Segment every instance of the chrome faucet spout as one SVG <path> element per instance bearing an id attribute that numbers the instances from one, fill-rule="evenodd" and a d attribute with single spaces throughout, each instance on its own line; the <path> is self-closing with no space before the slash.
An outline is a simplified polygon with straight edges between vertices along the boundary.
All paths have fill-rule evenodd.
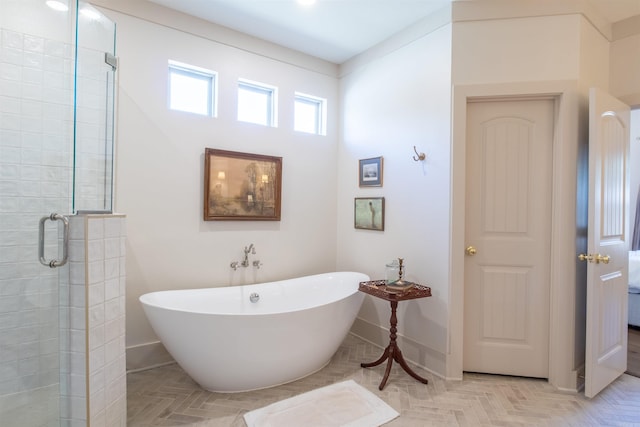
<path id="1" fill-rule="evenodd" d="M 256 253 L 255 248 L 253 243 L 246 247 L 244 249 L 244 258 L 241 264 L 243 268 L 244 267 L 248 267 L 249 265 L 249 261 L 248 257 L 250 253 L 255 254 Z"/>

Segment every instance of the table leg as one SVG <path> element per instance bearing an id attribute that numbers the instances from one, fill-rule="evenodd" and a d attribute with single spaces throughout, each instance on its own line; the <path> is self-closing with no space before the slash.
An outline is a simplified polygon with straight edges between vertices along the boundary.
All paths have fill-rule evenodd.
<path id="1" fill-rule="evenodd" d="M 404 370 L 406 372 L 415 379 L 425 384 L 428 384 L 428 380 L 420 376 L 413 371 L 408 365 L 404 359 L 402 354 L 399 348 L 396 348 L 396 352 L 394 352 L 394 360 L 396 360 L 401 366 Z"/>
<path id="2" fill-rule="evenodd" d="M 387 346 L 384 351 L 381 357 L 375 361 L 374 362 L 366 363 L 361 363 L 361 367 L 365 368 L 372 367 L 376 366 L 380 364 L 388 358 L 389 358 L 390 354 L 390 346 Z"/>
<path id="3" fill-rule="evenodd" d="M 428 380 L 419 376 L 409 367 L 396 343 L 397 335 L 397 318 L 396 313 L 398 302 L 396 301 L 391 301 L 390 334 L 390 343 L 385 349 L 381 357 L 374 362 L 366 363 L 361 363 L 361 367 L 366 368 L 376 366 L 387 360 L 387 364 L 383 378 L 379 386 L 379 390 L 383 389 L 388 379 L 393 361 L 397 361 L 406 372 L 415 379 L 427 385 Z"/>

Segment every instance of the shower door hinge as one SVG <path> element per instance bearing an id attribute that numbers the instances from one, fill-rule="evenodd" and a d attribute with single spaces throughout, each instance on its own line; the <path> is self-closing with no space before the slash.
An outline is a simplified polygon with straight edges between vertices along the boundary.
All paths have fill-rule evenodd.
<path id="1" fill-rule="evenodd" d="M 114 72 L 117 68 L 118 64 L 118 58 L 114 55 L 111 54 L 107 52 L 105 52 L 105 63 L 111 66 Z"/>

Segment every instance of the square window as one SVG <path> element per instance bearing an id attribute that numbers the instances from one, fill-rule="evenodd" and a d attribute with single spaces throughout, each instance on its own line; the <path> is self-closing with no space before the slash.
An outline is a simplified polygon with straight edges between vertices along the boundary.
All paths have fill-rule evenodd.
<path id="1" fill-rule="evenodd" d="M 215 106 L 214 104 L 217 73 L 185 64 L 178 63 L 174 61 L 169 61 L 169 108 L 173 110 L 186 112 L 210 116 L 215 116 Z"/>
<path id="2" fill-rule="evenodd" d="M 240 121 L 258 124 L 273 127 L 277 126 L 275 114 L 275 88 L 243 80 L 238 82 L 238 120 Z"/>
<path id="3" fill-rule="evenodd" d="M 308 95 L 296 93 L 294 101 L 294 130 L 297 131 L 321 135 L 326 135 L 326 123 L 325 119 L 326 113 L 326 100 Z"/>

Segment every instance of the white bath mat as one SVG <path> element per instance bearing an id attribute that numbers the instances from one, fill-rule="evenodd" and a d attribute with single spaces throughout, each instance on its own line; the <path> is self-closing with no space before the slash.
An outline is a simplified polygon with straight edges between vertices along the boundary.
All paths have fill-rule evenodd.
<path id="1" fill-rule="evenodd" d="M 375 395 L 359 385 L 353 379 L 311 391 L 270 405 L 263 408 L 248 412 L 243 416 L 248 427 L 290 427 L 294 426 L 317 427 L 376 427 L 390 421 L 400 414 Z"/>

